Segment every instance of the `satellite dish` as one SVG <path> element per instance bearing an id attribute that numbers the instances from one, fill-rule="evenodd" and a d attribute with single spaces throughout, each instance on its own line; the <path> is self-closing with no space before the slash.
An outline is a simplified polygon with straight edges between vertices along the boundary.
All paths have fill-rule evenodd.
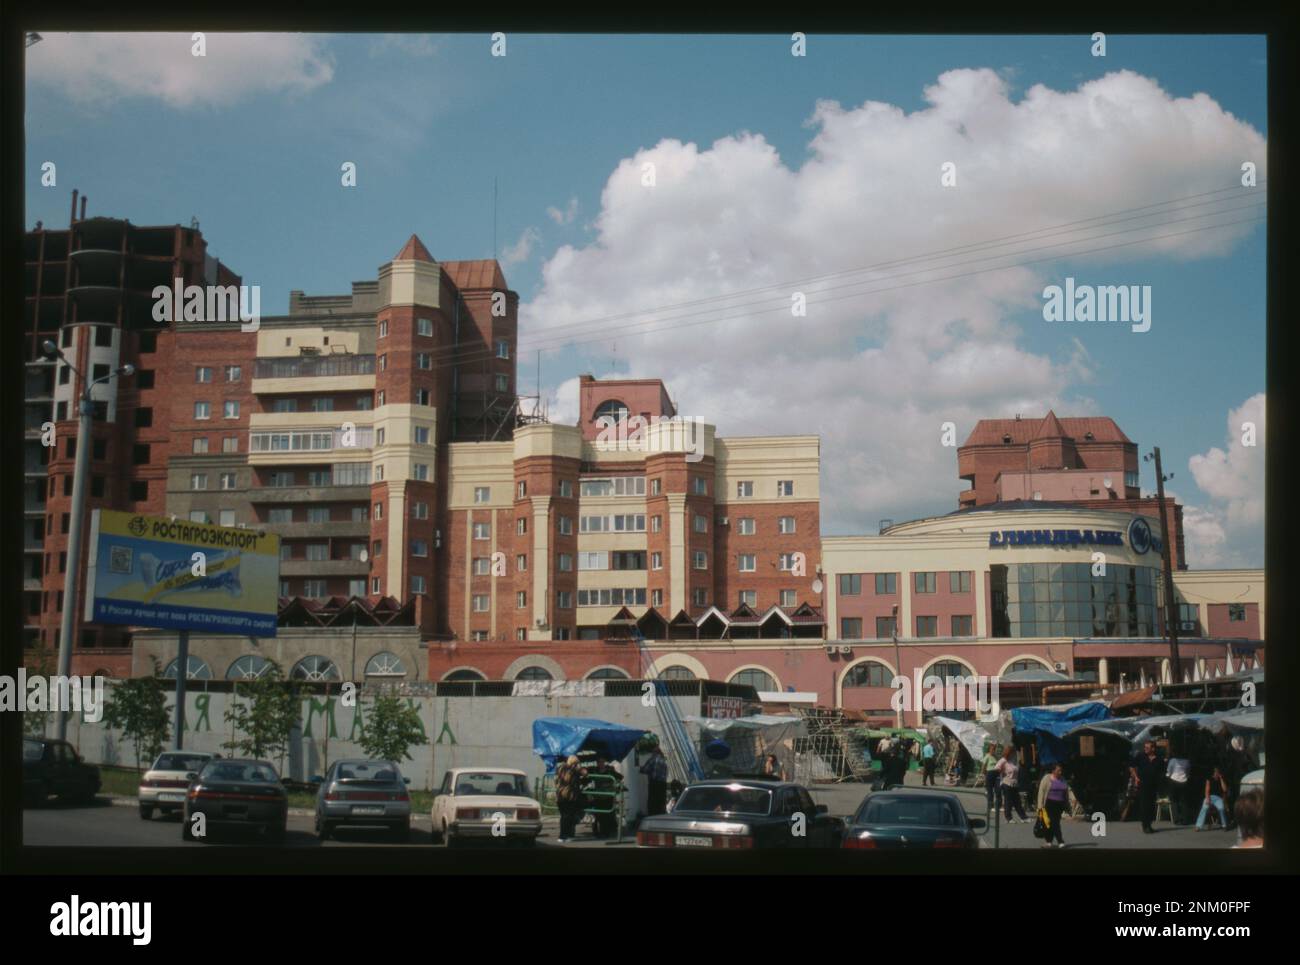
<path id="1" fill-rule="evenodd" d="M 823 591 L 824 585 L 822 581 L 819 578 L 814 580 L 812 584 L 812 588 L 813 592 L 819 594 Z"/>
<path id="2" fill-rule="evenodd" d="M 362 562 L 367 562 L 369 558 L 368 550 L 362 549 L 359 555 L 359 560 Z"/>
<path id="3" fill-rule="evenodd" d="M 1104 488 L 1108 489 L 1112 489 L 1112 479 L 1109 477 L 1105 477 L 1103 481 Z"/>

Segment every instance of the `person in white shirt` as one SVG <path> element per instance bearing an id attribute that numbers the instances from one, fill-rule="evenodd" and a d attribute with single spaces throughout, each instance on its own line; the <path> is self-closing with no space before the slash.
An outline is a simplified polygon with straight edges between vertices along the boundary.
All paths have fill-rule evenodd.
<path id="1" fill-rule="evenodd" d="M 1000 777 L 1000 785 L 1005 808 L 1005 819 L 1009 823 L 1018 823 L 1012 817 L 1013 806 L 1018 815 L 1019 823 L 1029 823 L 1020 798 L 1019 789 L 1019 777 L 1020 765 L 1015 759 L 1015 746 L 1008 746 L 1002 759 L 995 768 Z"/>

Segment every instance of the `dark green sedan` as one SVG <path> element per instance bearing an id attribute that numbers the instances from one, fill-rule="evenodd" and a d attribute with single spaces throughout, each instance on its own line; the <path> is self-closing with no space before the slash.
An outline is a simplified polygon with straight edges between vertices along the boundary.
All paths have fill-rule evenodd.
<path id="1" fill-rule="evenodd" d="M 979 832 L 987 826 L 984 818 L 970 818 L 957 795 L 944 791 L 916 789 L 872 793 L 866 797 L 844 832 L 841 848 L 861 850 L 938 849 L 975 849 L 979 847 Z"/>

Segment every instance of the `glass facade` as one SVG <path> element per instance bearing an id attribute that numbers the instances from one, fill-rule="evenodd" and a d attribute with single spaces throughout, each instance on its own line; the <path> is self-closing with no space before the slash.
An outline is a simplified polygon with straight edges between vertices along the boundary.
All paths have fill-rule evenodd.
<path id="1" fill-rule="evenodd" d="M 993 612 L 993 637 L 1156 637 L 1157 587 L 1158 569 L 1107 563 L 1105 576 L 1093 576 L 1090 563 L 1029 563 L 992 566 L 990 571 Z"/>

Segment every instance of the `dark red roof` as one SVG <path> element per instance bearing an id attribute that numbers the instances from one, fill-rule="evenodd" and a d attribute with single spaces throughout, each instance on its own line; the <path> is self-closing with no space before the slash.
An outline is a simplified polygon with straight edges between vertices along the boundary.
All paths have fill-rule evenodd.
<path id="1" fill-rule="evenodd" d="M 442 266 L 458 289 L 462 291 L 487 289 L 504 291 L 508 288 L 499 263 L 494 259 L 443 262 Z"/>
<path id="2" fill-rule="evenodd" d="M 433 263 L 434 259 L 417 235 L 412 234 L 406 243 L 393 260 L 398 261 L 419 261 Z"/>
<path id="3" fill-rule="evenodd" d="M 1052 411 L 1043 419 L 983 419 L 978 422 L 963 446 L 983 446 L 1004 445 L 1004 436 L 1010 436 L 1012 444 L 1025 445 L 1034 439 L 1047 438 L 1059 435 L 1081 442 L 1086 441 L 1132 443 L 1111 417 L 1072 417 L 1058 418 Z M 1092 440 L 1085 439 L 1089 432 L 1094 436 Z"/>

